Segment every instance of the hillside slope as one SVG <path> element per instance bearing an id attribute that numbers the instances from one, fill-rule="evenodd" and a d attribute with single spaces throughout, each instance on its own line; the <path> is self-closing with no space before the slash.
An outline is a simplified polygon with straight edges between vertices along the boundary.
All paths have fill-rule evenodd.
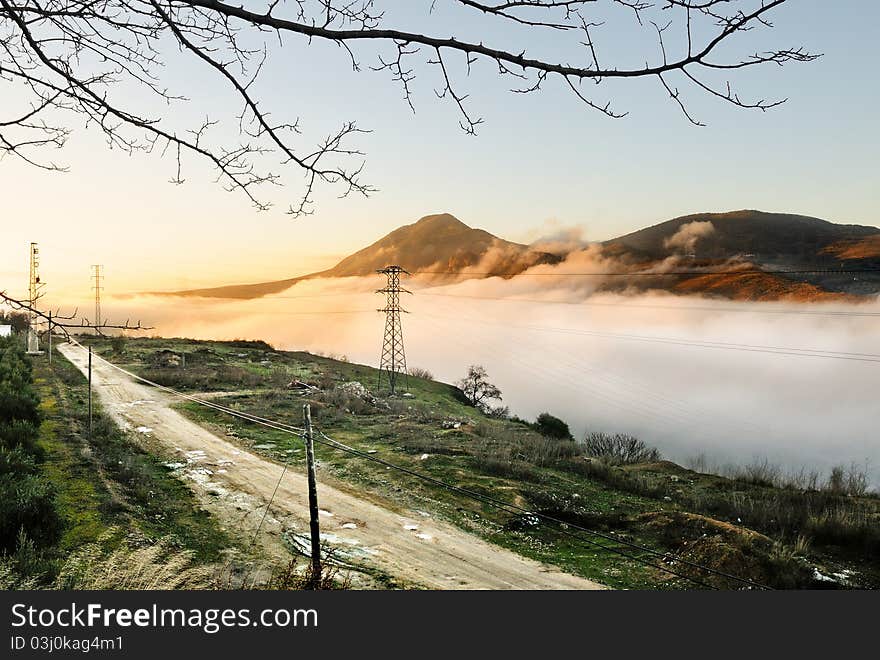
<path id="1" fill-rule="evenodd" d="M 330 269 L 294 278 L 262 283 L 226 286 L 174 292 L 166 295 L 240 299 L 250 299 L 282 292 L 302 280 L 320 277 L 344 277 L 374 275 L 375 271 L 391 264 L 399 264 L 409 271 L 428 270 L 444 273 L 455 273 L 477 266 L 494 276 L 511 277 L 536 264 L 559 262 L 559 257 L 548 253 L 533 250 L 528 246 L 500 239 L 483 230 L 469 227 L 450 214 L 427 215 L 414 223 L 400 227 L 368 246 L 347 257 Z"/>
<path id="2" fill-rule="evenodd" d="M 723 213 L 702 213 L 679 217 L 602 243 L 599 252 L 614 270 L 629 272 L 688 270 L 702 273 L 694 277 L 685 276 L 620 278 L 599 284 L 599 290 L 633 292 L 657 289 L 683 295 L 704 295 L 739 300 L 789 300 L 803 302 L 852 301 L 861 296 L 880 292 L 880 276 L 868 274 L 862 277 L 839 273 L 803 272 L 788 274 L 754 273 L 758 270 L 812 271 L 834 269 L 880 271 L 880 228 L 867 226 L 835 223 L 808 216 L 746 210 Z M 427 216 L 393 231 L 325 271 L 277 281 L 181 291 L 166 295 L 215 298 L 250 299 L 279 293 L 305 279 L 367 276 L 390 264 L 397 264 L 414 273 L 420 273 L 430 283 L 448 283 L 447 274 L 473 278 L 496 277 L 511 278 L 538 264 L 557 264 L 566 258 L 502 239 L 482 230 L 470 227 L 448 213 Z M 748 274 L 719 276 L 705 273 L 738 270 L 752 271 Z"/>
<path id="3" fill-rule="evenodd" d="M 803 264 L 833 261 L 833 256 L 825 249 L 842 242 L 864 239 L 870 236 L 880 236 L 880 229 L 870 226 L 839 224 L 808 216 L 765 212 L 753 210 L 742 210 L 724 213 L 702 213 L 679 217 L 611 240 L 606 244 L 618 244 L 652 259 L 665 258 L 677 250 L 670 243 L 675 235 L 686 225 L 694 223 L 711 223 L 711 229 L 693 243 L 693 253 L 698 259 L 729 259 L 742 255 L 757 263 L 772 263 L 780 261 Z"/>
<path id="4" fill-rule="evenodd" d="M 594 458 L 581 443 L 542 437 L 528 421 L 487 416 L 462 401 L 460 392 L 450 385 L 419 378 L 409 379 L 410 398 L 390 398 L 370 392 L 378 377 L 374 368 L 298 352 L 277 351 L 263 342 L 203 342 L 179 339 L 130 339 L 122 353 L 112 352 L 108 339 L 97 338 L 86 341 L 105 355 L 154 382 L 188 392 L 215 391 L 210 401 L 268 419 L 290 419 L 291 410 L 311 403 L 315 428 L 360 453 L 341 452 L 324 443 L 316 447 L 321 488 L 331 487 L 392 509 L 419 513 L 394 532 L 432 536 L 434 525 L 443 521 L 511 551 L 615 588 L 693 588 L 689 579 L 670 574 L 663 567 L 688 574 L 684 563 L 641 562 L 613 551 L 618 546 L 603 539 L 597 548 L 587 534 L 570 534 L 571 529 L 535 520 L 532 511 L 777 587 L 873 586 L 880 574 L 880 532 L 874 522 L 880 514 L 880 500 L 817 482 L 778 487 L 757 472 L 732 479 L 695 472 L 662 460 L 622 466 Z M 290 472 L 303 470 L 302 438 L 230 417 L 221 411 L 188 401 L 179 406 L 182 412 L 243 454 L 290 465 Z M 363 525 L 332 502 L 324 522 L 343 547 L 347 538 L 359 538 Z M 697 572 L 690 576 L 722 589 L 743 588 L 724 577 Z M 439 485 L 440 481 L 507 503 L 501 508 Z M 167 350 L 186 355 L 186 368 L 165 366 L 158 358 Z M 304 488 L 281 484 L 290 497 L 303 498 Z M 210 481 L 236 478 L 230 466 Z M 142 415 L 145 404 L 124 409 L 126 415 Z M 207 466 L 203 463 L 179 467 L 184 472 Z M 435 481 L 414 478 L 411 472 L 423 473 Z M 411 473 L 388 469 L 388 463 L 403 467 Z M 438 538 L 409 539 L 430 545 Z M 805 538 L 803 544 L 791 535 L 792 528 Z M 310 387 L 286 386 L 295 379 Z M 785 548 L 797 542 L 804 546 L 796 551 Z M 816 580 L 816 574 L 844 576 Z M 471 571 L 468 580 L 482 579 Z"/>

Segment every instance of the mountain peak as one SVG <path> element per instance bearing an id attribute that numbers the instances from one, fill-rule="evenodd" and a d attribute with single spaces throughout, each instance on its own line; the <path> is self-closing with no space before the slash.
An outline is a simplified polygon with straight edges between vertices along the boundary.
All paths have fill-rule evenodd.
<path id="1" fill-rule="evenodd" d="M 433 269 L 444 272 L 456 272 L 479 265 L 490 251 L 500 258 L 498 275 L 511 276 L 539 262 L 555 260 L 553 256 L 533 251 L 527 246 L 503 240 L 484 230 L 470 227 L 449 213 L 426 215 L 414 223 L 399 227 L 374 243 L 343 260 L 323 275 L 337 277 L 365 275 L 394 262 L 410 270 Z"/>
<path id="2" fill-rule="evenodd" d="M 414 223 L 415 226 L 431 226 L 436 227 L 440 226 L 447 227 L 465 228 L 470 229 L 466 224 L 462 222 L 452 214 L 444 212 L 445 213 L 433 214 L 424 216 Z"/>

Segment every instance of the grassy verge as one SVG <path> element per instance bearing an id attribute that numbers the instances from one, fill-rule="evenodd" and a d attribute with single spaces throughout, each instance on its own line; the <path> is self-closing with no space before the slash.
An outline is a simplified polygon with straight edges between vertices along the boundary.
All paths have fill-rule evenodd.
<path id="1" fill-rule="evenodd" d="M 223 550 L 231 546 L 232 541 L 208 512 L 202 509 L 189 488 L 169 472 L 160 459 L 144 450 L 103 412 L 96 396 L 93 400 L 93 416 L 92 435 L 88 438 L 87 383 L 83 375 L 62 356 L 57 355 L 50 370 L 45 362 L 36 367 L 39 375 L 45 374 L 46 401 L 57 401 L 61 404 L 47 420 L 53 427 L 45 440 L 56 450 L 50 453 L 57 461 L 55 468 L 59 475 L 74 474 L 82 477 L 59 484 L 70 504 L 68 515 L 71 525 L 68 535 L 71 544 L 78 533 L 84 533 L 91 527 L 98 528 L 94 520 L 95 515 L 103 515 L 107 524 L 115 525 L 123 520 L 134 525 L 138 532 L 151 539 L 162 538 L 174 546 L 193 551 L 200 561 L 216 561 Z M 97 510 L 82 503 L 91 500 L 99 503 Z"/>
<path id="2" fill-rule="evenodd" d="M 59 533 L 50 546 L 18 549 L 13 564 L 6 563 L 8 586 L 87 587 L 98 582 L 82 582 L 85 568 L 100 576 L 115 561 L 117 582 L 104 580 L 98 588 L 124 588 L 127 578 L 121 569 L 129 557 L 147 556 L 159 566 L 171 558 L 186 571 L 202 573 L 224 560 L 225 551 L 237 545 L 210 514 L 201 508 L 191 491 L 162 465 L 159 458 L 148 453 L 104 414 L 96 397 L 93 403 L 92 436 L 88 435 L 87 380 L 57 351 L 50 366 L 45 355 L 30 360 L 40 419 L 36 445 L 41 456 L 38 473 L 51 485 L 55 513 L 60 520 Z M 147 570 L 170 579 L 155 585 L 171 588 L 185 585 L 171 580 L 171 575 Z M 192 579 L 184 584 L 194 586 Z"/>

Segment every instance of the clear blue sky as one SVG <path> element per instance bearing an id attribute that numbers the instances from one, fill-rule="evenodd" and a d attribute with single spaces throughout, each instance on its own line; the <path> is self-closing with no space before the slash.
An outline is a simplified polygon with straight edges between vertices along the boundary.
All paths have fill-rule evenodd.
<path id="1" fill-rule="evenodd" d="M 369 199 L 336 199 L 333 190 L 320 190 L 316 215 L 293 221 L 282 213 L 286 201 L 296 198 L 296 188 L 274 194 L 279 209 L 257 214 L 244 199 L 221 191 L 205 168 L 190 166 L 185 186 L 171 186 L 172 162 L 106 151 L 100 137 L 79 129 L 63 159 L 73 168 L 66 176 L 36 172 L 8 158 L 0 162 L 4 242 L 0 246 L 0 279 L 17 278 L 26 265 L 26 242 L 43 242 L 47 280 L 73 287 L 87 286 L 88 264 L 100 262 L 107 266 L 108 288 L 184 286 L 282 277 L 314 270 L 425 214 L 447 210 L 465 222 L 511 239 L 524 239 L 548 221 L 584 227 L 587 238 L 602 239 L 690 212 L 748 208 L 805 213 L 836 221 L 880 225 L 877 109 L 880 104 L 876 27 L 880 22 L 880 4 L 861 1 L 793 0 L 775 14 L 777 26 L 769 42 L 779 46 L 802 45 L 826 55 L 818 62 L 752 70 L 738 79 L 743 93 L 757 97 L 789 97 L 788 104 L 766 113 L 736 109 L 689 89 L 689 108 L 710 126 L 698 129 L 685 121 L 656 80 L 603 86 L 617 108 L 631 112 L 625 119 L 612 120 L 586 108 L 555 84 L 535 96 L 513 96 L 485 62 L 461 86 L 472 95 L 472 111 L 486 119 L 477 137 L 462 134 L 453 106 L 435 98 L 436 72 L 422 69 L 414 87 L 417 114 L 411 112 L 387 74 L 369 71 L 369 50 L 363 49 L 363 72 L 354 73 L 340 49 L 329 45 L 303 46 L 288 36 L 289 47 L 274 51 L 258 90 L 276 119 L 299 117 L 313 136 L 350 118 L 373 131 L 358 142 L 368 155 L 366 179 L 382 190 Z M 232 100 L 220 85 L 207 84 L 203 67 L 174 58 L 168 86 L 195 99 L 181 116 L 199 117 Z M 447 11 L 440 2 L 428 29 L 432 34 L 475 36 L 490 44 L 509 35 L 487 30 L 471 12 Z M 617 31 L 613 25 L 600 35 L 609 61 L 617 55 L 637 60 L 657 47 L 650 32 Z M 385 3 L 415 27 L 421 24 L 430 1 Z M 547 32 L 529 51 L 566 57 L 555 33 Z M 762 34 L 748 35 L 744 50 L 761 45 Z"/>

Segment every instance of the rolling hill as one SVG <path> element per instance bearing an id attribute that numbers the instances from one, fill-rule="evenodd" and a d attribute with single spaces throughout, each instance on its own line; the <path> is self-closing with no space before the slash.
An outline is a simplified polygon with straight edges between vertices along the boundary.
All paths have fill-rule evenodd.
<path id="1" fill-rule="evenodd" d="M 623 272 L 653 270 L 694 270 L 696 275 L 643 278 L 621 278 L 601 283 L 598 289 L 625 291 L 662 290 L 684 295 L 706 295 L 741 300 L 781 300 L 811 301 L 841 299 L 880 292 L 880 277 L 835 273 L 801 272 L 784 275 L 754 271 L 863 270 L 880 269 L 880 230 L 876 227 L 835 223 L 808 216 L 743 210 L 724 213 L 703 213 L 678 217 L 599 244 L 601 256 Z M 559 264 L 566 257 L 501 239 L 481 229 L 471 228 L 448 213 L 427 216 L 397 229 L 325 271 L 277 281 L 174 292 L 166 295 L 242 299 L 251 299 L 282 292 L 304 279 L 371 275 L 388 264 L 397 264 L 424 277 L 448 283 L 447 275 L 466 277 L 513 277 L 534 266 Z M 711 273 L 724 270 L 724 277 Z"/>
<path id="2" fill-rule="evenodd" d="M 740 256 L 762 264 L 784 264 L 802 266 L 840 261 L 841 256 L 834 253 L 834 247 L 880 237 L 880 229 L 870 226 L 837 224 L 817 218 L 799 215 L 761 212 L 753 210 L 743 210 L 725 213 L 703 213 L 679 217 L 608 241 L 607 244 L 618 244 L 649 258 L 662 259 L 675 252 L 677 245 L 669 243 L 683 228 L 701 224 L 708 229 L 694 244 L 694 256 L 706 259 L 729 259 Z"/>
<path id="3" fill-rule="evenodd" d="M 388 264 L 398 264 L 410 271 L 425 271 L 454 274 L 479 265 L 484 276 L 512 277 L 537 264 L 560 262 L 561 257 L 545 252 L 533 250 L 529 246 L 504 240 L 480 229 L 471 228 L 450 214 L 437 214 L 424 217 L 414 223 L 400 227 L 367 247 L 347 257 L 328 270 L 293 278 L 270 282 L 181 291 L 165 295 L 250 299 L 282 292 L 302 280 L 320 277 L 345 277 L 371 275 Z"/>
<path id="4" fill-rule="evenodd" d="M 698 275 L 693 277 L 660 279 L 639 286 L 662 289 L 681 294 L 696 294 L 740 300 L 787 300 L 805 302 L 844 300 L 880 292 L 880 274 L 830 273 L 825 270 L 861 270 L 880 269 L 880 228 L 869 226 L 834 223 L 814 217 L 748 210 L 724 213 L 703 213 L 679 217 L 608 241 L 604 245 L 605 250 L 617 254 L 630 263 L 652 264 L 670 259 L 676 268 L 727 272 L 739 269 L 751 271 L 740 275 Z M 754 271 L 801 271 L 789 275 Z"/>

